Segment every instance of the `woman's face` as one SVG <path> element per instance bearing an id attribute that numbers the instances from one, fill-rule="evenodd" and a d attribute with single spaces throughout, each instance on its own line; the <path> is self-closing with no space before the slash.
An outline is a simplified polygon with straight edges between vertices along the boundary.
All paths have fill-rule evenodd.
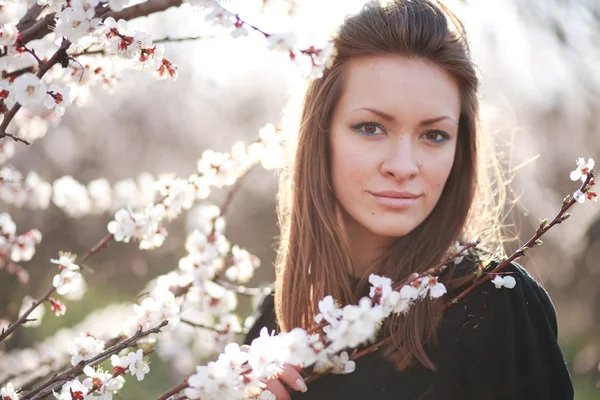
<path id="1" fill-rule="evenodd" d="M 460 110 L 460 98 L 458 85 L 451 76 L 424 60 L 386 55 L 351 60 L 346 67 L 344 92 L 334 111 L 330 135 L 332 179 L 336 196 L 341 206 L 345 225 L 351 244 L 366 240 L 374 235 L 384 241 L 408 234 L 425 220 L 438 202 L 453 165 L 456 148 Z"/>

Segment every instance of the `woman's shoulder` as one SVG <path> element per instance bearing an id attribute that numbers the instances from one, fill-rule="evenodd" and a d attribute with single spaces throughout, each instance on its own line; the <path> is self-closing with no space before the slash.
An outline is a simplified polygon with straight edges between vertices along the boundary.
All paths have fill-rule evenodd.
<path id="1" fill-rule="evenodd" d="M 460 369 L 460 375 L 466 398 L 478 398 L 490 393 L 490 388 L 494 388 L 497 398 L 573 399 L 573 388 L 563 355 L 557 340 L 558 330 L 555 310 L 547 291 L 526 269 L 513 261 L 499 272 L 503 277 L 511 276 L 515 281 L 503 286 L 488 281 L 477 287 L 461 300 L 445 312 L 438 330 L 438 344 L 446 348 L 445 357 L 449 354 L 456 358 L 447 361 L 449 365 Z M 500 261 L 493 261 L 482 273 L 490 273 Z"/>
<path id="2" fill-rule="evenodd" d="M 449 310 L 444 314 L 448 317 L 456 319 L 456 313 L 462 313 L 470 321 L 462 321 L 462 324 L 474 324 L 478 327 L 478 322 L 485 320 L 511 320 L 520 321 L 526 318 L 529 322 L 527 327 L 534 323 L 550 328 L 555 338 L 558 334 L 558 329 L 555 308 L 547 291 L 525 268 L 515 261 L 509 263 L 499 271 L 492 272 L 501 261 L 496 259 L 488 262 L 485 268 L 480 269 L 482 276 L 492 274 L 496 281 L 487 281 L 471 290 L 468 284 L 450 293 L 446 300 L 448 304 L 452 304 L 452 300 L 465 290 L 471 291 L 455 304 L 451 305 Z M 470 263 L 465 267 L 472 269 L 474 264 Z M 495 325 L 495 329 L 501 328 Z"/>
<path id="3" fill-rule="evenodd" d="M 274 291 L 272 288 L 271 291 L 262 297 L 257 308 L 252 316 L 254 321 L 244 340 L 244 344 L 250 344 L 252 340 L 258 337 L 262 329 L 266 328 L 269 333 L 274 331 L 279 333 L 279 328 L 276 321 L 274 298 Z"/>

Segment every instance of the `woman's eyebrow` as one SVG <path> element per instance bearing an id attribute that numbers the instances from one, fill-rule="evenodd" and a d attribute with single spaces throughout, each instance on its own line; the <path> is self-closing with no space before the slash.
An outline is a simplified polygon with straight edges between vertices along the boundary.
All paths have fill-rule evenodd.
<path id="1" fill-rule="evenodd" d="M 369 107 L 361 107 L 354 110 L 355 111 L 361 110 L 365 110 L 370 112 L 379 116 L 385 120 L 392 122 L 396 122 L 396 119 L 391 115 L 379 110 Z M 419 123 L 420 126 L 426 126 L 434 124 L 442 120 L 447 119 L 453 122 L 458 125 L 458 122 L 453 118 L 444 114 L 443 116 L 428 119 L 424 120 Z"/>

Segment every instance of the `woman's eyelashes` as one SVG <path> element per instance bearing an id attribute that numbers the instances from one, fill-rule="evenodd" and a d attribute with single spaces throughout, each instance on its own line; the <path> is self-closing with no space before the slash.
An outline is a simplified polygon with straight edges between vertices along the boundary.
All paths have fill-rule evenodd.
<path id="1" fill-rule="evenodd" d="M 384 128 L 380 124 L 373 122 L 364 122 L 352 126 L 353 130 L 366 136 L 375 136 L 381 134 L 381 132 L 377 133 L 377 129 L 380 129 L 384 134 L 385 132 Z"/>
<path id="2" fill-rule="evenodd" d="M 363 135 L 371 137 L 372 136 L 377 136 L 382 134 L 386 134 L 385 128 L 381 124 L 374 122 L 363 122 L 350 127 L 355 131 Z M 435 129 L 424 132 L 421 136 L 422 137 L 434 144 L 442 144 L 450 139 L 450 135 L 446 132 L 442 130 Z"/>
<path id="3" fill-rule="evenodd" d="M 450 135 L 446 132 L 441 130 L 431 130 L 424 133 L 423 136 L 428 140 L 435 144 L 441 144 L 449 140 L 450 139 Z"/>

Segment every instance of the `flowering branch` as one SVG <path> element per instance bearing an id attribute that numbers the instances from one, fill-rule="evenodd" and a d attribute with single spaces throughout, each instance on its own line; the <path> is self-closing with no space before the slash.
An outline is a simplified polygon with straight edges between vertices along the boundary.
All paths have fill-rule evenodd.
<path id="1" fill-rule="evenodd" d="M 31 312 L 41 304 L 49 299 L 52 294 L 56 291 L 57 287 L 52 286 L 41 297 L 34 301 L 31 305 L 19 318 L 0 333 L 0 343 L 21 325 L 27 322 L 27 318 Z M 102 239 L 94 246 L 88 250 L 79 262 L 79 264 L 82 264 L 102 248 L 107 246 L 113 238 L 113 234 L 109 234 Z"/>
<path id="2" fill-rule="evenodd" d="M 56 289 L 55 287 L 51 287 L 47 292 L 38 299 L 34 301 L 28 309 L 14 322 L 8 326 L 8 328 L 2 330 L 0 334 L 0 342 L 1 342 L 20 326 L 27 322 L 27 318 L 30 313 L 37 307 L 45 301 L 54 293 Z"/>
<path id="3" fill-rule="evenodd" d="M 199 40 L 204 39 L 210 39 L 218 37 L 217 35 L 207 35 L 203 36 L 196 36 L 173 38 L 169 37 L 153 40 L 152 41 L 153 44 L 174 43 L 182 42 Z M 84 55 L 107 55 L 107 49 L 101 49 L 91 50 L 87 49 L 79 53 L 72 54 L 72 58 Z M 33 67 L 28 67 L 29 70 Z"/>
<path id="4" fill-rule="evenodd" d="M 103 361 L 122 350 L 127 348 L 134 344 L 140 339 L 152 333 L 160 333 L 162 328 L 169 323 L 165 320 L 155 327 L 147 330 L 146 331 L 138 330 L 135 334 L 103 352 L 88 360 L 83 360 L 68 370 L 52 378 L 45 383 L 34 389 L 30 392 L 23 396 L 23 400 L 28 400 L 44 396 L 50 393 L 64 382 L 73 379 L 81 374 L 85 366 L 90 365 L 95 365 Z"/>
<path id="5" fill-rule="evenodd" d="M 47 73 L 55 64 L 60 63 L 65 67 L 68 60 L 67 50 L 70 46 L 71 42 L 64 38 L 60 47 L 47 62 L 41 62 L 38 73 L 36 74 L 39 79 Z M 6 129 L 21 107 L 21 104 L 17 103 L 5 114 L 0 127 L 0 139 L 6 137 L 10 137 L 14 140 L 29 145 L 29 142 L 6 132 Z"/>
<path id="6" fill-rule="evenodd" d="M 218 329 L 213 326 L 211 326 L 203 324 L 196 323 L 183 318 L 181 318 L 180 321 L 181 322 L 196 328 L 210 330 L 219 334 L 224 334 L 231 333 L 243 335 L 243 334 L 247 334 L 247 330 L 241 329 L 243 330 L 222 329 Z"/>
<path id="7" fill-rule="evenodd" d="M 571 214 L 566 212 L 577 202 L 576 196 L 572 196 L 568 195 L 563 201 L 560 211 L 549 224 L 546 219 L 541 222 L 535 234 L 522 246 L 501 262 L 490 272 L 482 276 L 482 271 L 479 270 L 474 273 L 474 280 L 470 286 L 458 295 L 447 304 L 447 309 L 456 304 L 468 294 L 472 291 L 486 282 L 490 281 L 503 269 L 513 261 L 525 255 L 526 251 L 543 243 L 539 238 L 554 226 L 561 223 L 570 217 Z M 594 183 L 594 171 L 590 169 L 578 192 L 586 194 Z"/>

